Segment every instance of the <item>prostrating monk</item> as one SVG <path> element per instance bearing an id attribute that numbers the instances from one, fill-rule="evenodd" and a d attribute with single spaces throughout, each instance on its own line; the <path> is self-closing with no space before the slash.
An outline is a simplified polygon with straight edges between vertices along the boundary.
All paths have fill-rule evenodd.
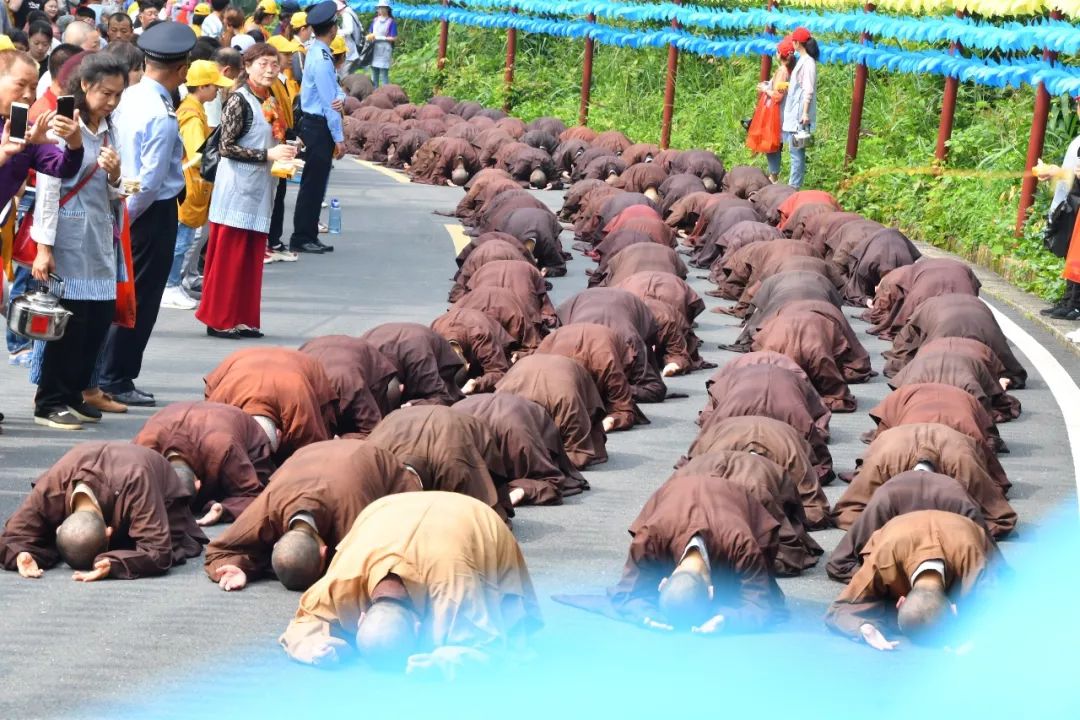
<path id="1" fill-rule="evenodd" d="M 510 357 L 518 343 L 488 314 L 475 310 L 453 308 L 433 321 L 432 329 L 448 341 L 453 348 L 464 360 L 468 378 L 461 389 L 464 395 L 493 392 L 495 385 L 510 367 Z"/>
<path id="2" fill-rule="evenodd" d="M 558 428 L 545 408 L 526 398 L 509 393 L 496 393 L 469 397 L 451 407 L 455 411 L 470 415 L 483 421 L 491 431 L 501 456 L 509 487 L 509 498 L 514 505 L 559 505 L 564 497 L 575 495 L 589 489 L 589 485 L 567 456 Z"/>
<path id="3" fill-rule="evenodd" d="M 200 514 L 199 525 L 210 525 L 220 521 L 233 521 L 262 491 L 274 470 L 270 437 L 255 419 L 238 408 L 225 404 L 205 402 L 182 402 L 171 404 L 150 417 L 133 442 L 156 451 L 165 457 L 182 480 L 195 487 L 191 508 Z"/>
<path id="4" fill-rule="evenodd" d="M 746 198 L 754 192 L 770 184 L 768 177 L 760 168 L 743 165 L 730 168 L 724 176 L 722 184 L 722 191 L 740 198 Z"/>
<path id="5" fill-rule="evenodd" d="M 368 442 L 391 452 L 418 474 L 425 490 L 438 490 L 469 495 L 496 509 L 504 518 L 513 517 L 513 511 L 505 486 L 506 473 L 491 430 L 480 420 L 453 412 L 450 408 L 439 406 L 414 406 L 400 409 L 388 415 L 368 438 Z"/>
<path id="6" fill-rule="evenodd" d="M 982 509 L 991 533 L 995 538 L 1007 535 L 1016 527 L 1017 515 L 1006 499 L 1008 485 L 999 486 L 988 472 L 985 447 L 963 434 L 944 425 L 933 423 L 921 423 L 900 426 L 881 433 L 857 462 L 857 468 L 849 486 L 835 505 L 833 513 L 837 526 L 845 530 L 851 527 L 878 488 L 891 477 L 908 470 L 926 469 L 947 475 L 957 480 Z"/>
<path id="7" fill-rule="evenodd" d="M 714 204 L 707 215 L 696 226 L 693 234 L 687 239 L 697 247 L 691 256 L 690 263 L 693 267 L 705 268 L 721 261 L 726 251 L 720 244 L 721 240 L 726 237 L 727 232 L 740 223 L 756 221 L 756 214 L 746 201 L 739 200 L 737 205 L 725 208 L 723 204 Z M 698 235 L 699 230 L 707 220 L 707 227 Z"/>
<path id="8" fill-rule="evenodd" d="M 737 300 L 748 285 L 758 278 L 754 269 L 773 260 L 798 255 L 815 257 L 816 253 L 809 245 L 799 240 L 777 239 L 750 243 L 716 261 L 710 269 L 710 280 L 717 283 L 718 289 L 709 293 L 726 299 Z"/>
<path id="9" fill-rule="evenodd" d="M 913 264 L 920 257 L 920 253 L 906 236 L 895 228 L 887 228 L 867 238 L 851 250 L 843 267 L 848 280 L 844 293 L 847 302 L 858 307 L 865 307 L 867 303 L 874 295 L 875 289 L 886 274 L 896 268 Z"/>
<path id="10" fill-rule="evenodd" d="M 743 368 L 760 366 L 764 365 L 778 368 L 789 372 L 798 378 L 800 391 L 805 399 L 806 406 L 814 421 L 826 439 L 830 437 L 830 424 L 833 413 L 823 403 L 804 370 L 786 355 L 770 351 L 746 353 L 726 362 L 706 383 L 707 392 L 711 385 L 730 373 L 734 373 Z M 706 410 L 711 402 L 709 398 Z"/>
<path id="11" fill-rule="evenodd" d="M 722 450 L 732 450 L 757 453 L 771 460 L 785 469 L 795 483 L 807 517 L 807 526 L 811 529 L 822 529 L 832 525 L 828 502 L 821 487 L 822 481 L 829 482 L 832 478 L 831 472 L 814 466 L 811 460 L 811 449 L 803 437 L 793 428 L 782 421 L 760 416 L 746 416 L 726 419 L 711 423 L 702 429 L 691 445 L 685 457 L 680 459 L 675 467 L 680 467 L 698 456 Z"/>
<path id="12" fill-rule="evenodd" d="M 701 178 L 707 191 L 714 192 L 718 190 L 723 180 L 724 174 L 724 166 L 722 161 L 715 153 L 705 150 L 688 150 L 680 153 L 671 161 L 670 172 L 692 174 Z"/>
<path id="13" fill-rule="evenodd" d="M 659 272 L 668 273 L 685 280 L 687 274 L 687 268 L 676 251 L 669 247 L 653 243 L 632 245 L 611 256 L 604 258 L 604 261 L 589 278 L 589 287 L 604 286 L 613 286 L 637 272 Z"/>
<path id="14" fill-rule="evenodd" d="M 661 199 L 661 205 L 660 209 L 662 217 L 667 217 L 677 203 L 692 194 L 710 194 L 705 191 L 703 182 L 696 176 L 685 173 L 675 173 L 668 176 L 658 189 L 658 193 Z"/>
<path id="15" fill-rule="evenodd" d="M 289 590 L 304 590 L 322 575 L 338 545 L 362 510 L 372 502 L 389 494 L 422 490 L 420 479 L 390 452 L 360 440 L 340 439 L 312 444 L 298 451 L 276 471 L 267 489 L 207 549 L 205 568 L 208 577 L 226 591 L 242 590 L 248 582 L 272 573 Z"/>
<path id="16" fill-rule="evenodd" d="M 496 166 L 507 171 L 521 187 L 531 187 L 539 189 L 557 189 L 562 187 L 560 177 L 548 152 L 521 142 L 515 142 L 503 146 L 495 155 Z"/>
<path id="17" fill-rule="evenodd" d="M 862 551 L 862 565 L 828 611 L 824 622 L 829 628 L 856 641 L 861 640 L 877 650 L 894 650 L 899 643 L 887 639 L 884 633 L 896 629 L 914 643 L 942 643 L 950 620 L 957 615 L 956 601 L 967 599 L 991 579 L 993 570 L 989 563 L 998 562 L 989 536 L 979 525 L 963 515 L 940 510 L 919 510 L 894 517 L 872 535 Z"/>
<path id="18" fill-rule="evenodd" d="M 609 591 L 610 604 L 622 620 L 663 630 L 691 630 L 706 634 L 761 631 L 786 618 L 784 597 L 771 573 L 779 547 L 779 523 L 744 488 L 707 475 L 681 475 L 670 478 L 652 495 L 628 530 L 633 538 L 620 582 Z"/>
<path id="19" fill-rule="evenodd" d="M 347 363 L 353 365 L 367 390 L 375 401 L 379 412 L 378 417 L 364 415 L 363 420 L 354 413 L 356 427 L 368 431 L 379 418 L 397 408 L 401 400 L 401 385 L 395 365 L 371 343 L 356 337 L 341 335 L 328 335 L 311 339 L 301 346 L 300 351 L 320 359 L 325 358 L 324 369 L 327 364 L 339 366 Z M 362 412 L 367 406 L 361 389 L 357 386 L 359 404 L 355 407 Z M 347 384 L 342 380 L 343 387 Z"/>
<path id="20" fill-rule="evenodd" d="M 471 176 L 481 169 L 475 150 L 468 141 L 460 138 L 432 137 L 417 150 L 408 171 L 411 180 L 417 183 L 437 185 L 449 185 L 464 186 Z"/>
<path id="21" fill-rule="evenodd" d="M 603 229 L 603 234 L 605 238 L 612 233 L 621 230 L 631 230 L 644 233 L 655 243 L 671 248 L 676 247 L 675 236 L 671 230 L 657 214 L 648 207 L 649 213 L 636 212 L 638 208 L 645 208 L 645 206 L 635 206 L 614 217 Z"/>
<path id="22" fill-rule="evenodd" d="M 661 301 L 682 312 L 689 324 L 706 308 L 704 302 L 701 298 L 686 281 L 671 273 L 652 271 L 644 271 L 632 274 L 620 280 L 614 286 L 632 293 L 644 300 L 652 298 Z"/>
<path id="23" fill-rule="evenodd" d="M 535 267 L 535 260 L 524 244 L 503 233 L 486 233 L 480 237 L 486 240 L 478 244 L 463 258 L 459 269 L 454 278 L 454 283 L 448 296 L 448 301 L 453 303 L 467 292 L 469 281 L 487 263 L 505 260 L 519 260 L 527 262 Z M 510 238 L 506 240 L 503 236 Z"/>
<path id="24" fill-rule="evenodd" d="M 573 323 L 559 328 L 546 337 L 537 350 L 537 354 L 550 354 L 564 356 L 576 361 L 587 370 L 594 382 L 604 404 L 607 413 L 602 422 L 605 432 L 628 429 L 637 424 L 649 424 L 648 419 L 634 401 L 631 386 L 627 378 L 627 371 L 630 366 L 630 348 L 620 342 L 617 334 L 605 326 L 592 323 Z"/>
<path id="25" fill-rule="evenodd" d="M 900 425 L 923 422 L 930 422 L 944 424 L 969 436 L 985 447 L 990 461 L 997 465 L 995 453 L 1008 451 L 989 412 L 979 404 L 975 397 L 964 390 L 951 385 L 939 383 L 915 383 L 899 387 L 868 413 L 877 427 L 863 436 L 863 441 L 869 443 L 881 432 Z"/>
<path id="26" fill-rule="evenodd" d="M 397 382 L 395 369 L 384 356 L 363 340 L 346 336 L 329 336 L 330 339 L 318 338 L 301 346 L 300 351 L 317 359 L 322 366 L 337 398 L 334 412 L 333 435 L 365 438 L 383 416 L 382 407 L 374 392 L 386 393 L 390 382 Z M 361 359 L 370 355 L 382 366 L 369 385 Z M 360 350 L 356 349 L 357 344 L 367 346 Z"/>
<path id="27" fill-rule="evenodd" d="M 474 175 L 468 184 L 468 189 L 466 194 L 455 208 L 454 215 L 461 219 L 464 223 L 469 224 L 475 214 L 483 210 L 484 206 L 494 197 L 505 190 L 517 189 L 518 185 L 505 170 L 494 168 L 484 168 Z"/>
<path id="28" fill-rule="evenodd" d="M 311 665 L 333 665 L 356 655 L 376 668 L 417 673 L 440 670 L 451 679 L 465 664 L 495 662 L 497 654 L 514 651 L 542 624 L 538 605 L 522 553 L 512 533 L 491 509 L 470 497 L 444 492 L 390 494 L 366 507 L 342 542 L 325 576 L 304 593 L 295 616 L 279 640 L 290 658 Z"/>
<path id="29" fill-rule="evenodd" d="M 5 524 L 0 539 L 0 562 L 6 570 L 18 572 L 24 578 L 37 578 L 62 560 L 75 570 L 73 580 L 87 582 L 109 578 L 130 579 L 160 575 L 200 554 L 207 539 L 197 525 L 189 507 L 195 488 L 183 483 L 164 456 L 148 448 L 125 442 L 91 442 L 78 444 L 33 482 L 30 494 Z"/>
<path id="30" fill-rule="evenodd" d="M 923 344 L 931 340 L 944 337 L 959 337 L 977 340 L 988 346 L 997 356 L 1005 368 L 1004 378 L 1009 381 L 1009 387 L 1020 390 L 1026 385 L 1027 372 L 1014 355 L 1003 332 L 989 307 L 977 297 L 964 294 L 948 294 L 927 299 L 916 309 L 907 323 L 895 337 L 892 349 L 883 353 L 887 360 L 884 373 L 888 377 L 892 377 L 908 363 Z"/>
<path id="31" fill-rule="evenodd" d="M 271 437 L 271 445 L 276 460 L 282 461 L 303 446 L 330 438 L 338 399 L 320 362 L 308 354 L 282 347 L 243 349 L 230 354 L 204 379 L 206 400 L 233 405 L 253 416 Z"/>
<path id="32" fill-rule="evenodd" d="M 500 217 L 483 230 L 504 232 L 512 235 L 523 243 L 533 243 L 532 253 L 539 267 L 546 277 L 559 277 L 567 275 L 566 260 L 570 258 L 563 251 L 559 236 L 563 228 L 555 215 L 545 207 L 516 209 Z"/>
<path id="33" fill-rule="evenodd" d="M 700 353 L 703 342 L 693 330 L 692 323 L 685 317 L 685 311 L 661 300 L 649 297 L 643 298 L 643 302 L 653 316 L 657 329 L 656 341 L 652 348 L 655 364 L 663 368 L 660 374 L 664 377 L 687 373 L 695 370 L 716 368 L 716 364 L 705 360 Z"/>
<path id="34" fill-rule="evenodd" d="M 955 513 L 967 517 L 988 533 L 985 519 L 978 505 L 958 482 L 949 476 L 923 470 L 912 470 L 898 474 L 884 483 L 874 494 L 863 512 L 844 536 L 830 556 L 826 567 L 829 577 L 842 582 L 849 581 L 861 564 L 863 550 L 872 535 L 895 516 L 922 510 L 937 510 Z"/>
<path id="35" fill-rule="evenodd" d="M 466 285 L 468 291 L 473 291 L 483 287 L 500 287 L 514 292 L 528 309 L 540 316 L 545 325 L 552 327 L 557 324 L 555 310 L 548 296 L 547 284 L 539 270 L 531 263 L 519 260 L 501 260 L 489 262 L 478 269 L 469 279 Z"/>
<path id="36" fill-rule="evenodd" d="M 467 293 L 451 306 L 451 310 L 465 310 L 483 313 L 498 323 L 513 340 L 518 350 L 524 353 L 532 352 L 539 345 L 546 330 L 545 326 L 540 314 L 529 308 L 513 290 L 495 286 L 485 286 Z"/>
<path id="37" fill-rule="evenodd" d="M 947 294 L 970 294 L 977 297 L 981 284 L 971 269 L 966 263 L 948 258 L 929 259 L 925 257 L 918 262 L 899 267 L 882 277 L 867 311 L 863 313 L 862 318 L 873 325 L 866 331 L 890 341 L 907 321 L 918 306 L 927 298 Z"/>
<path id="38" fill-rule="evenodd" d="M 784 469 L 764 456 L 750 452 L 732 451 L 716 451 L 697 456 L 675 472 L 672 477 L 687 475 L 706 475 L 746 490 L 750 496 L 759 501 L 771 516 L 780 524 L 777 554 L 773 564 L 773 572 L 778 576 L 793 576 L 816 564 L 823 550 L 807 531 L 805 513 L 794 483 Z"/>
<path id="39" fill-rule="evenodd" d="M 360 338 L 375 346 L 395 367 L 403 388 L 400 402 L 415 405 L 436 404 L 449 405 L 463 397 L 460 387 L 465 381 L 464 360 L 454 351 L 449 342 L 432 329 L 417 323 L 384 323 L 364 333 Z"/>
<path id="40" fill-rule="evenodd" d="M 664 198 L 665 222 L 671 227 L 685 232 L 693 229 L 699 220 L 711 207 L 717 201 L 718 195 L 703 190 L 688 192 L 669 204 L 667 195 Z M 695 176 L 687 176 L 698 180 Z"/>
<path id="41" fill-rule="evenodd" d="M 496 386 L 496 394 L 509 393 L 533 401 L 546 409 L 558 428 L 567 454 L 574 466 L 579 469 L 608 461 L 603 423 L 606 413 L 602 399 L 589 372 L 575 360 L 560 355 L 536 354 L 519 360 Z"/>

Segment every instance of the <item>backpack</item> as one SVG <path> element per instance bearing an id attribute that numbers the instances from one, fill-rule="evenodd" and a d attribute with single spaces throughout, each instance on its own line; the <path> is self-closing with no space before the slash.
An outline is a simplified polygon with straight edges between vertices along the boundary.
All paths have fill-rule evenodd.
<path id="1" fill-rule="evenodd" d="M 199 150 L 201 155 L 200 174 L 203 180 L 213 183 L 216 178 L 216 174 L 220 160 L 220 144 L 221 127 L 219 124 L 210 134 Z M 243 122 L 241 136 L 247 133 L 252 127 L 254 119 L 250 104 L 244 98 L 242 105 Z"/>

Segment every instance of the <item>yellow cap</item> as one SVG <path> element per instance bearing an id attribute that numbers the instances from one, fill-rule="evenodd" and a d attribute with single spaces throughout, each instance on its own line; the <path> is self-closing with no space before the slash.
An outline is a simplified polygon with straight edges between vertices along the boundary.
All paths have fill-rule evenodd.
<path id="1" fill-rule="evenodd" d="M 200 2 L 194 8 L 192 13 L 196 16 L 210 16 L 212 9 L 208 3 Z"/>
<path id="2" fill-rule="evenodd" d="M 302 46 L 298 41 L 288 39 L 280 35 L 273 35 L 266 42 L 280 53 L 293 53 L 298 51 Z"/>
<path id="3" fill-rule="evenodd" d="M 343 54 L 347 53 L 347 47 L 344 38 L 338 34 L 332 41 L 329 46 L 332 54 L 335 55 Z"/>
<path id="4" fill-rule="evenodd" d="M 10 37 L 6 35 L 0 35 L 0 51 L 10 50 L 14 50 L 15 47 Z"/>
<path id="5" fill-rule="evenodd" d="M 261 0 L 257 6 L 257 9 L 261 9 L 265 12 L 272 15 L 278 15 L 280 11 L 277 3 L 273 0 Z"/>
<path id="6" fill-rule="evenodd" d="M 299 30 L 308 24 L 307 17 L 307 13 L 303 11 L 297 12 L 291 15 L 290 22 L 291 27 L 295 30 Z"/>
<path id="7" fill-rule="evenodd" d="M 188 69 L 185 84 L 194 87 L 199 87 L 209 85 L 214 85 L 227 88 L 233 86 L 233 81 L 222 75 L 216 63 L 206 60 L 198 60 L 191 63 Z"/>

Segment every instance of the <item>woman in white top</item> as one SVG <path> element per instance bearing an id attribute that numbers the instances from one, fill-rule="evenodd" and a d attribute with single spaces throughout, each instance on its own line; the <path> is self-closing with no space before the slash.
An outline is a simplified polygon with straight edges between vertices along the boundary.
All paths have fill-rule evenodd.
<path id="1" fill-rule="evenodd" d="M 382 85 L 389 84 L 389 69 L 391 65 L 393 46 L 397 38 L 397 29 L 388 0 L 379 0 L 376 9 L 376 16 L 373 21 L 366 39 L 374 44 L 374 51 L 371 63 L 371 79 L 376 88 Z"/>

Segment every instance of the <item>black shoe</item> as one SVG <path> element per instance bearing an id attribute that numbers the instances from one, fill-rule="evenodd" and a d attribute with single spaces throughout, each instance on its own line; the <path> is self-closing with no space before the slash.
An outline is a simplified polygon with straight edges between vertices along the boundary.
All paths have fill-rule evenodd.
<path id="1" fill-rule="evenodd" d="M 1080 320 L 1080 307 L 1062 307 L 1049 314 L 1049 318 L 1058 320 L 1073 321 Z"/>
<path id="2" fill-rule="evenodd" d="M 272 244 L 268 244 L 268 249 L 273 252 L 287 251 L 287 247 L 280 241 Z"/>
<path id="3" fill-rule="evenodd" d="M 325 252 L 334 252 L 334 246 L 325 244 L 318 240 L 314 240 L 314 244 L 320 247 Z"/>
<path id="4" fill-rule="evenodd" d="M 1064 299 L 1058 303 L 1049 307 L 1041 309 L 1039 312 L 1040 315 L 1048 317 L 1054 313 L 1060 311 L 1064 306 Z"/>
<path id="5" fill-rule="evenodd" d="M 322 254 L 326 252 L 322 246 L 314 242 L 309 242 L 299 246 L 290 246 L 289 250 L 292 252 L 297 253 Z"/>
<path id="6" fill-rule="evenodd" d="M 134 386 L 132 387 L 133 391 L 138 394 L 152 399 L 156 398 L 152 392 L 145 391 Z"/>
<path id="7" fill-rule="evenodd" d="M 67 408 L 48 411 L 35 412 L 34 419 L 35 424 L 62 430 L 81 430 L 83 426 L 81 421 Z"/>
<path id="8" fill-rule="evenodd" d="M 80 402 L 75 405 L 70 405 L 66 408 L 79 420 L 85 423 L 95 423 L 100 422 L 102 415 L 101 411 L 85 402 Z"/>
<path id="9" fill-rule="evenodd" d="M 236 328 L 235 331 L 243 338 L 253 338 L 255 339 L 264 337 L 264 334 L 258 329 L 244 326 Z"/>
<path id="10" fill-rule="evenodd" d="M 136 389 L 117 393 L 113 392 L 109 393 L 116 401 L 124 405 L 144 407 L 150 407 L 155 405 L 155 399 L 151 396 Z"/>
<path id="11" fill-rule="evenodd" d="M 238 329 L 217 330 L 208 326 L 206 329 L 206 334 L 211 337 L 236 340 L 243 337 Z"/>

